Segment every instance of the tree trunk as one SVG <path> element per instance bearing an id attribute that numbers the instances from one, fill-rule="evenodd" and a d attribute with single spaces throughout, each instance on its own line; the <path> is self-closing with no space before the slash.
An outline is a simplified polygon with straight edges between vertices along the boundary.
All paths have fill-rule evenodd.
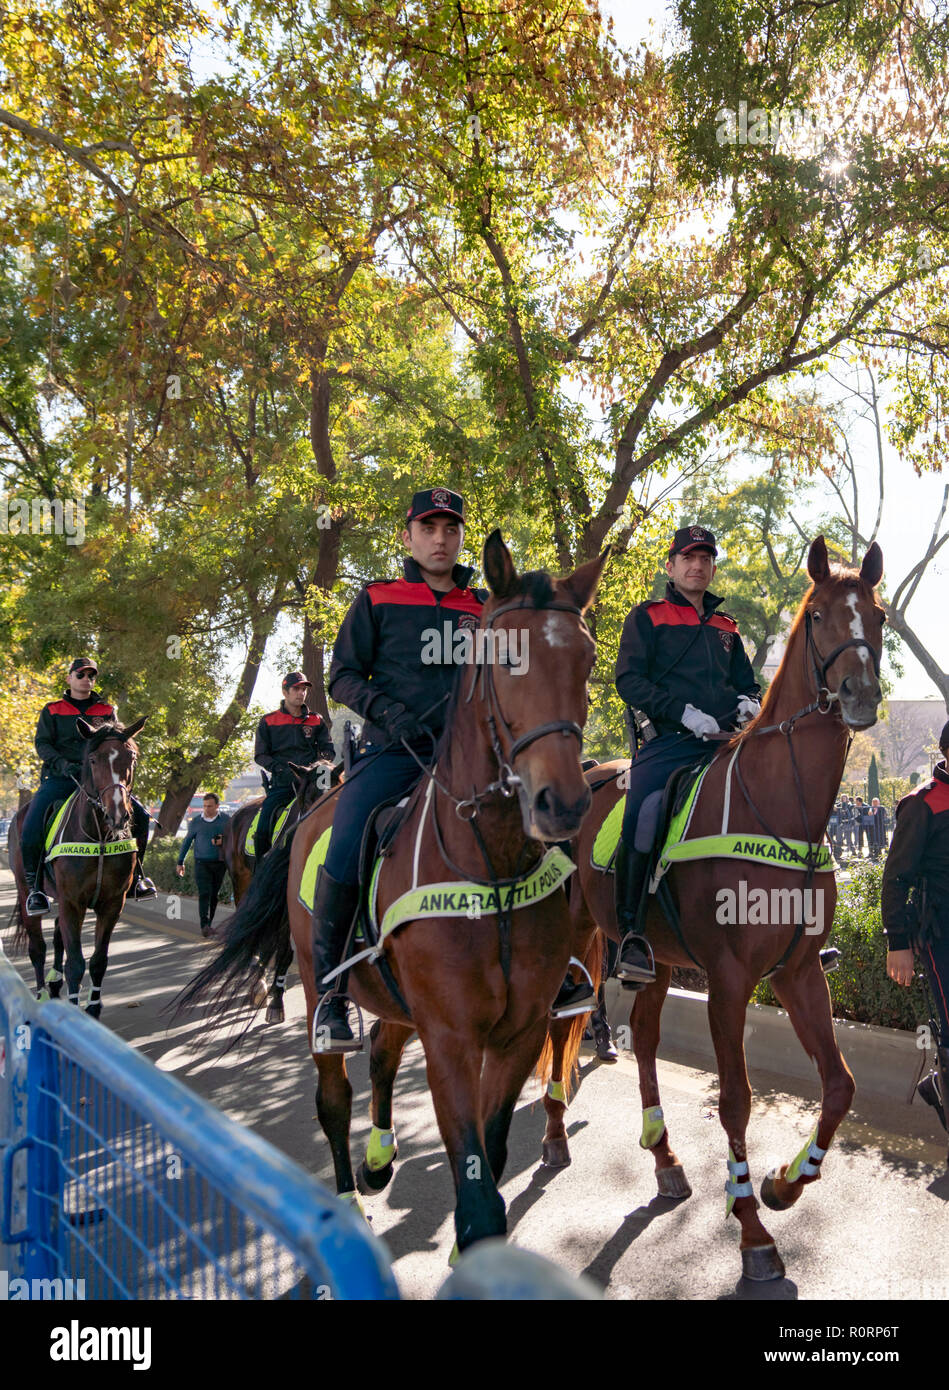
<path id="1" fill-rule="evenodd" d="M 919 661 L 939 692 L 949 713 L 949 673 L 943 670 L 925 647 L 915 632 L 908 624 L 902 612 L 885 604 L 889 624 L 896 631 Z"/>
<path id="2" fill-rule="evenodd" d="M 243 715 L 248 709 L 269 637 L 273 628 L 278 604 L 273 602 L 265 608 L 258 609 L 251 639 L 244 665 L 231 704 L 217 719 L 209 738 L 210 747 L 193 757 L 173 772 L 161 806 L 155 835 L 174 834 L 191 799 L 204 777 L 233 735 Z"/>
<path id="3" fill-rule="evenodd" d="M 307 677 L 313 684 L 308 703 L 310 708 L 321 715 L 328 725 L 329 717 L 325 684 L 324 657 L 324 647 L 322 641 L 317 640 L 314 631 L 314 625 L 309 615 L 305 613 L 304 620 L 302 658 L 302 668 Z"/>

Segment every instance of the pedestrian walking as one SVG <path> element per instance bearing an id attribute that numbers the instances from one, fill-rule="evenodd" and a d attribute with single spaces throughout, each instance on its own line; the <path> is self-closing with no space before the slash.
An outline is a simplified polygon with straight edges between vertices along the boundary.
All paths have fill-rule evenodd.
<path id="1" fill-rule="evenodd" d="M 226 870 L 223 855 L 223 834 L 230 817 L 219 810 L 219 798 L 214 792 L 204 795 L 202 814 L 192 817 L 178 857 L 177 870 L 179 878 L 184 876 L 184 861 L 191 846 L 194 844 L 195 878 L 198 889 L 201 936 L 210 937 L 220 889 Z"/>

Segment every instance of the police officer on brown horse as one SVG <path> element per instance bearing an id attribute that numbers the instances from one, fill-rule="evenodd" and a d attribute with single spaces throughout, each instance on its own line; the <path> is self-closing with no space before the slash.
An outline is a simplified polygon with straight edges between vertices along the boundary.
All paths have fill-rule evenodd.
<path id="1" fill-rule="evenodd" d="M 48 703 L 40 714 L 34 741 L 37 753 L 42 762 L 40 786 L 28 805 L 21 832 L 21 849 L 24 877 L 28 892 L 26 910 L 30 917 L 50 912 L 51 900 L 36 882 L 43 846 L 44 824 L 48 810 L 56 801 L 63 801 L 76 790 L 83 760 L 83 740 L 76 725 L 79 719 L 107 721 L 116 720 L 115 710 L 92 686 L 98 671 L 95 661 L 79 656 L 69 666 L 66 690 L 61 698 Z M 148 841 L 148 815 L 143 805 L 132 795 L 132 832 L 138 848 L 133 894 L 136 898 L 154 897 L 157 891 L 153 882 L 143 874 L 142 862 Z"/>
<path id="2" fill-rule="evenodd" d="M 273 825 L 280 811 L 292 800 L 294 793 L 292 765 L 309 766 L 321 758 L 332 762 L 334 754 L 333 742 L 328 729 L 320 714 L 307 708 L 306 699 L 312 684 L 301 671 L 292 671 L 285 676 L 282 683 L 283 698 L 278 709 L 262 717 L 256 730 L 254 761 L 269 773 L 270 780 L 264 803 L 259 812 L 254 840 L 255 870 L 271 846 Z"/>
<path id="3" fill-rule="evenodd" d="M 615 886 L 617 918 L 623 939 L 616 974 L 631 988 L 641 988 L 655 979 L 655 967 L 649 942 L 635 930 L 652 845 L 636 841 L 637 822 L 642 803 L 649 794 L 662 789 L 675 768 L 705 761 L 715 750 L 702 736 L 733 729 L 759 712 L 761 693 L 734 619 L 721 610 L 722 599 L 708 590 L 716 569 L 717 544 L 713 532 L 697 525 L 676 530 L 665 565 L 669 577 L 664 597 L 634 606 L 625 622 L 616 667 L 616 685 L 642 740 L 630 767 L 621 839 L 616 853 Z"/>

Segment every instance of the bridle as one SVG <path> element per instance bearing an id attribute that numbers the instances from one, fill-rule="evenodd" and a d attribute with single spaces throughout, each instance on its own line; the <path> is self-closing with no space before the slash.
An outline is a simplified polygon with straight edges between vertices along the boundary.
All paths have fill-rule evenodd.
<path id="1" fill-rule="evenodd" d="M 806 651 L 811 660 L 818 698 L 818 707 L 822 713 L 827 712 L 834 700 L 839 700 L 839 692 L 831 692 L 827 686 L 827 673 L 831 665 L 845 650 L 865 648 L 869 652 L 875 675 L 878 680 L 880 673 L 880 655 L 865 637 L 853 637 L 834 648 L 828 656 L 823 657 L 817 648 L 813 633 L 813 621 L 811 612 L 808 608 L 805 612 Z M 821 697 L 826 697 L 826 706 L 821 707 Z"/>
<path id="2" fill-rule="evenodd" d="M 549 721 L 534 727 L 516 739 L 502 711 L 493 678 L 491 661 L 485 660 L 473 669 L 471 683 L 465 699 L 466 704 L 472 700 L 476 686 L 480 683 L 480 695 L 485 705 L 487 722 L 493 750 L 499 769 L 499 782 L 492 785 L 491 790 L 497 789 L 505 796 L 511 796 L 521 780 L 514 771 L 513 764 L 520 753 L 537 740 L 555 733 L 576 737 L 582 748 L 583 730 L 576 722 L 568 720 Z M 485 619 L 482 631 L 492 631 L 494 623 L 500 616 L 519 609 L 528 609 L 535 612 L 562 611 L 583 617 L 582 610 L 575 605 L 564 602 L 550 602 L 539 609 L 522 601 L 512 601 L 498 607 Z M 505 755 L 499 734 L 499 724 L 509 746 Z"/>
<path id="3" fill-rule="evenodd" d="M 102 803 L 98 794 L 106 789 L 93 787 L 92 792 L 79 779 L 71 777 L 88 805 L 101 814 L 105 824 L 101 833 L 98 824 L 95 828 L 95 838 L 100 841 L 123 838 L 123 828 L 111 826 L 108 821 L 108 812 Z M 130 801 L 137 754 L 126 742 L 125 746 L 129 753 L 131 764 L 129 782 L 125 782 L 119 777 L 113 776 L 110 788 L 122 787 L 127 793 Z M 130 812 L 126 817 L 124 828 L 126 831 L 131 823 Z M 82 829 L 82 821 L 80 817 L 80 829 Z M 103 744 L 109 740 L 102 740 Z M 90 767 L 87 769 L 91 775 Z"/>

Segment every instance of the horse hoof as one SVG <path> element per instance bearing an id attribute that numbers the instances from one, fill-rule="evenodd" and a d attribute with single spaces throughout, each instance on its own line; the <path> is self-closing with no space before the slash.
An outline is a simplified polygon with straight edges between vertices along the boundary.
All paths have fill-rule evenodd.
<path id="1" fill-rule="evenodd" d="M 259 979 L 248 994 L 248 1001 L 251 1007 L 259 1008 L 266 1002 L 268 995 L 268 991 L 266 983 L 263 979 Z"/>
<path id="2" fill-rule="evenodd" d="M 91 1004 L 87 1005 L 86 1010 L 85 1010 L 90 1017 L 97 1019 L 100 1017 L 103 1005 L 101 1003 Z"/>
<path id="3" fill-rule="evenodd" d="M 774 1244 L 750 1247 L 741 1250 L 743 1276 L 747 1279 L 760 1282 L 777 1280 L 785 1277 L 785 1267 Z"/>
<path id="4" fill-rule="evenodd" d="M 282 1002 L 271 1002 L 268 1006 L 265 1018 L 265 1023 L 270 1024 L 283 1023 L 285 1020 L 285 1012 Z"/>
<path id="5" fill-rule="evenodd" d="M 550 1168 L 562 1168 L 570 1165 L 571 1161 L 567 1139 L 545 1140 L 543 1144 L 542 1159 L 543 1165 Z"/>
<path id="6" fill-rule="evenodd" d="M 679 1199 L 687 1198 L 693 1193 L 681 1164 L 675 1164 L 658 1170 L 656 1174 L 658 1191 L 660 1196 Z"/>
<path id="7" fill-rule="evenodd" d="M 397 1150 L 392 1157 L 392 1161 L 382 1168 L 373 1170 L 369 1168 L 364 1159 L 360 1171 L 360 1179 L 365 1188 L 372 1192 L 382 1191 L 390 1183 L 394 1170 L 394 1163 L 397 1156 Z"/>
<path id="8" fill-rule="evenodd" d="M 793 1205 L 792 1201 L 782 1199 L 778 1197 L 775 1182 L 779 1175 L 779 1168 L 773 1168 L 762 1181 L 760 1192 L 761 1199 L 765 1206 L 774 1211 L 786 1211 Z"/>
<path id="9" fill-rule="evenodd" d="M 600 1061 L 611 1063 L 617 1062 L 619 1054 L 609 1033 L 603 1034 L 594 1032 L 594 1036 L 596 1055 Z"/>
<path id="10" fill-rule="evenodd" d="M 48 997 L 54 999 L 61 998 L 62 982 L 55 982 L 50 984 L 48 988 L 49 992 Z"/>

